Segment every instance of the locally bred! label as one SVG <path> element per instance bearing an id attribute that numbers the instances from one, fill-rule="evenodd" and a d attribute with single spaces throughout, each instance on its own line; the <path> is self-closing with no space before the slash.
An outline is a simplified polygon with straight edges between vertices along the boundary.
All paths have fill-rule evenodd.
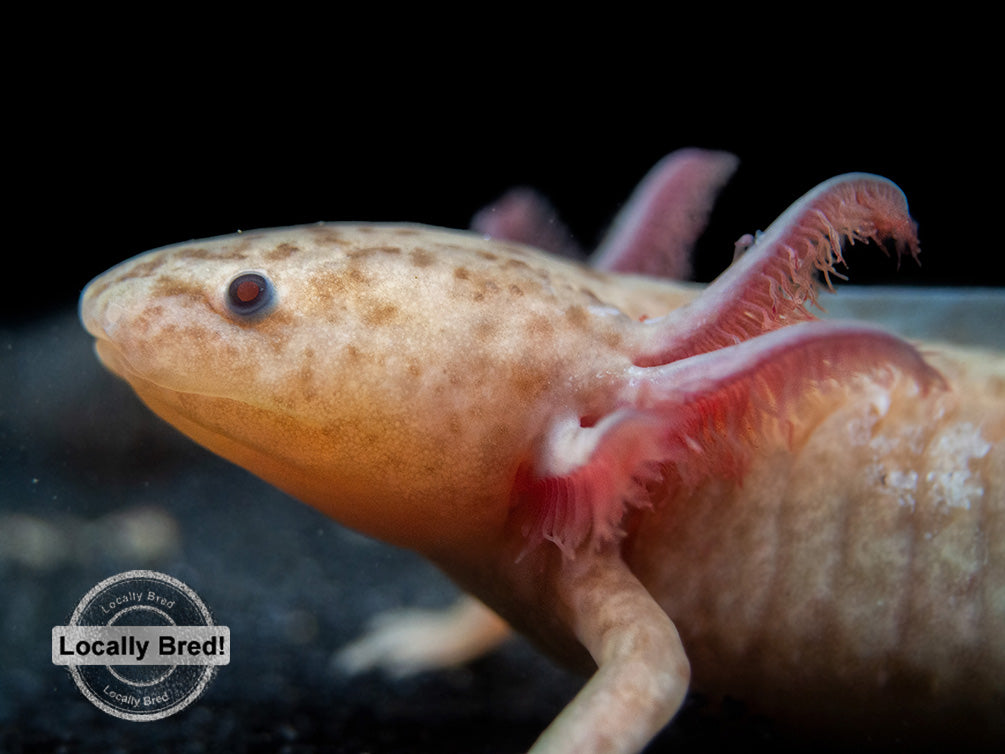
<path id="1" fill-rule="evenodd" d="M 147 627 L 118 627 L 59 626 L 53 628 L 53 663 L 60 665 L 158 665 L 177 664 L 224 665 L 229 663 L 229 629 L 225 627 L 179 627 L 175 628 Z"/>
<path id="2" fill-rule="evenodd" d="M 161 719 L 182 710 L 204 691 L 219 666 L 230 663 L 230 628 L 214 625 L 211 614 L 196 593 L 183 583 L 160 572 L 128 571 L 100 582 L 81 600 L 66 626 L 55 626 L 52 631 L 52 662 L 67 667 L 78 688 L 90 701 L 105 712 L 127 720 L 142 721 Z"/>

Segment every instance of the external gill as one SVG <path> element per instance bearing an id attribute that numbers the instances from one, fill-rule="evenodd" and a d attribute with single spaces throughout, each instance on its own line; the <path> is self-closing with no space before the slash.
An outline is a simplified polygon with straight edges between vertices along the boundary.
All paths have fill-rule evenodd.
<path id="1" fill-rule="evenodd" d="M 791 447 L 821 414 L 819 408 L 862 378 L 889 386 L 899 374 L 914 382 L 922 393 L 946 383 L 909 343 L 879 329 L 859 324 L 807 322 L 658 367 L 631 367 L 613 412 L 591 427 L 568 421 L 545 438 L 533 462 L 521 466 L 514 488 L 513 507 L 529 549 L 548 539 L 570 559 L 582 545 L 597 546 L 617 541 L 623 534 L 622 521 L 627 510 L 643 508 L 679 489 L 692 489 L 711 477 L 739 482 L 753 455 L 769 447 Z"/>
<path id="2" fill-rule="evenodd" d="M 900 374 L 914 383 L 920 393 L 947 388 L 944 379 L 911 344 L 876 327 L 855 323 L 817 321 L 798 324 L 739 344 L 653 368 L 634 368 L 630 376 L 636 407 L 661 414 L 664 441 L 662 462 L 670 487 L 676 483 L 690 489 L 712 476 L 739 481 L 752 453 L 767 446 L 792 445 L 820 414 L 813 408 L 826 406 L 835 396 L 863 379 L 889 387 Z"/>
<path id="3" fill-rule="evenodd" d="M 728 346 L 797 322 L 815 319 L 806 307 L 807 300 L 816 304 L 816 272 L 821 271 L 829 287 L 831 274 L 841 277 L 834 266 L 844 262 L 841 252 L 841 240 L 880 242 L 887 238 L 895 239 L 898 256 L 908 250 L 916 259 L 919 251 L 915 224 L 909 215 L 906 199 L 898 187 L 882 177 L 857 172 L 837 177 L 817 186 L 789 208 L 737 260 L 690 305 L 644 324 L 650 333 L 647 347 L 633 359 L 637 366 L 656 366 Z"/>

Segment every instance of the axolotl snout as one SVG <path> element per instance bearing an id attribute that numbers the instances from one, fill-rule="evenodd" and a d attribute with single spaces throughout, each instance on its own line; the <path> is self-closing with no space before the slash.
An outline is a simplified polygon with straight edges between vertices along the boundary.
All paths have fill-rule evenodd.
<path id="1" fill-rule="evenodd" d="M 635 752 L 677 712 L 689 687 L 743 698 L 759 709 L 844 725 L 913 719 L 925 730 L 962 718 L 979 737 L 1005 731 L 1005 372 L 1001 360 L 945 349 L 924 352 L 872 325 L 816 321 L 808 311 L 818 270 L 828 276 L 841 258 L 841 240 L 894 238 L 904 251 L 917 252 L 915 231 L 900 189 L 882 178 L 856 173 L 829 181 L 802 197 L 706 289 L 623 272 L 609 259 L 596 269 L 506 240 L 421 226 L 325 224 L 245 233 L 154 250 L 118 265 L 90 283 L 81 297 L 80 314 L 104 365 L 127 381 L 151 409 L 196 441 L 360 532 L 419 551 L 473 595 L 446 616 L 413 616 L 361 640 L 341 653 L 344 666 L 432 667 L 471 658 L 495 645 L 513 626 L 557 658 L 593 676 L 537 742 L 534 752 Z M 695 194 L 714 192 L 708 178 Z"/>

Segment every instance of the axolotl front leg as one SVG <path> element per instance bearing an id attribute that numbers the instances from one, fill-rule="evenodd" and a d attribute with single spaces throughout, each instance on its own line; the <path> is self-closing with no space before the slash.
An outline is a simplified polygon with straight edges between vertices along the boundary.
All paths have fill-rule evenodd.
<path id="1" fill-rule="evenodd" d="M 555 570 L 551 584 L 539 583 L 538 603 L 556 606 L 554 616 L 589 653 L 597 668 L 589 682 L 539 738 L 531 751 L 538 753 L 638 752 L 675 715 L 687 693 L 690 671 L 687 657 L 674 623 L 626 566 L 616 545 L 589 552 Z M 334 658 L 342 671 L 359 672 L 378 665 L 393 677 L 465 663 L 490 650 L 511 633 L 508 625 L 480 601 L 465 595 L 449 610 L 401 610 L 378 616 L 371 633 L 341 650 Z"/>
<path id="2" fill-rule="evenodd" d="M 625 565 L 617 546 L 610 545 L 566 564 L 558 576 L 556 591 L 576 637 L 589 652 L 598 668 L 587 684 L 539 738 L 531 751 L 541 754 L 575 753 L 635 752 L 641 750 L 657 732 L 665 726 L 682 705 L 689 686 L 690 666 L 675 624 Z"/>

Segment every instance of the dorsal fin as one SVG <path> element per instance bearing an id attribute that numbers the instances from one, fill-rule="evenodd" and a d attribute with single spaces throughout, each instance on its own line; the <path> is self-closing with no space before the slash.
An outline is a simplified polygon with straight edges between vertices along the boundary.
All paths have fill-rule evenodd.
<path id="1" fill-rule="evenodd" d="M 581 260 L 585 255 L 552 205 L 543 195 L 528 187 L 517 187 L 509 190 L 498 199 L 477 212 L 472 219 L 470 226 L 472 230 L 493 238 L 521 243 L 559 255 Z"/>
<path id="2" fill-rule="evenodd" d="M 605 239 L 589 260 L 595 268 L 607 271 L 653 275 L 678 280 L 691 280 L 693 246 L 705 228 L 716 197 L 736 169 L 739 159 L 730 153 L 695 149 L 680 149 L 666 156 L 654 166 L 640 183 L 614 221 Z"/>
<path id="3" fill-rule="evenodd" d="M 591 266 L 604 271 L 652 275 L 685 281 L 691 277 L 691 253 L 694 244 L 704 230 L 716 196 L 738 166 L 738 159 L 730 153 L 696 149 L 680 149 L 666 156 L 647 173 L 616 217 L 601 245 L 590 257 Z M 568 257 L 583 259 L 585 255 L 549 201 L 533 189 L 518 186 L 478 212 L 472 219 L 471 228 L 490 237 L 523 243 Z"/>

